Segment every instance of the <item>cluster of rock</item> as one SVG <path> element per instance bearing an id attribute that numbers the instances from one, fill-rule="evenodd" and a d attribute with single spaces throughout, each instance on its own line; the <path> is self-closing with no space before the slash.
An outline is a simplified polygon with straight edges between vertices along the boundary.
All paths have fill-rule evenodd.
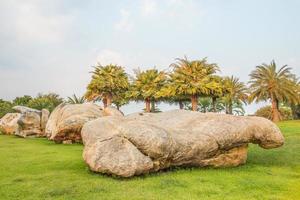
<path id="1" fill-rule="evenodd" d="M 284 138 L 276 125 L 267 119 L 258 117 L 245 117 L 211 113 L 204 114 L 197 112 L 178 110 L 160 113 L 139 113 L 126 116 L 116 109 L 109 107 L 104 109 L 94 104 L 62 104 L 55 108 L 49 118 L 49 112 L 44 109 L 40 111 L 22 106 L 13 107 L 16 113 L 9 113 L 0 120 L 0 131 L 6 134 L 13 134 L 24 137 L 31 136 L 45 137 L 58 143 L 84 142 L 83 159 L 92 171 L 124 177 L 129 177 L 156 171 L 174 166 L 191 166 L 202 167 L 206 166 L 221 167 L 235 166 L 246 163 L 247 157 L 247 151 L 248 143 L 254 143 L 265 149 L 280 147 L 284 142 Z"/>
<path id="2" fill-rule="evenodd" d="M 193 166 L 202 167 L 206 166 L 221 167 L 236 166 L 245 163 L 247 158 L 247 149 L 248 143 L 252 143 L 257 144 L 261 147 L 266 149 L 279 147 L 284 144 L 284 139 L 278 127 L 270 121 L 266 119 L 258 117 L 245 117 L 211 113 L 204 114 L 197 112 L 178 110 L 153 114 L 149 113 L 128 115 L 124 117 L 112 117 L 100 118 L 86 123 L 82 129 L 82 138 L 84 146 L 83 158 L 92 171 L 115 175 L 123 177 L 129 177 L 156 171 L 174 166 Z"/>
<path id="3" fill-rule="evenodd" d="M 41 137 L 45 136 L 45 130 L 46 124 L 48 120 L 49 115 L 49 111 L 45 109 L 41 110 L 41 111 L 23 106 L 16 106 L 12 108 L 17 112 L 15 113 L 7 113 L 0 121 L 0 130 L 5 134 L 12 134 L 17 135 L 22 137 L 35 136 Z"/>
<path id="4" fill-rule="evenodd" d="M 84 124 L 89 121 L 96 119 L 100 117 L 109 116 L 124 116 L 121 112 L 116 109 L 110 107 L 103 109 L 97 105 L 88 103 L 84 104 L 67 104 L 63 103 L 56 107 L 49 117 L 49 111 L 45 109 L 41 110 L 41 111 L 23 106 L 16 106 L 12 108 L 17 112 L 15 113 L 9 113 L 4 116 L 0 121 L 0 130 L 5 134 L 12 134 L 17 135 L 22 137 L 35 136 L 42 137 L 46 137 L 58 143 L 64 142 L 65 143 L 81 142 L 81 129 Z"/>

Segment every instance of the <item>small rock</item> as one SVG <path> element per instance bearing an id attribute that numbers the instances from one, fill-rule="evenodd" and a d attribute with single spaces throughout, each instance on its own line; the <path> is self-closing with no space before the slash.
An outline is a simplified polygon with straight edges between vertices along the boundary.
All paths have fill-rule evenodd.
<path id="1" fill-rule="evenodd" d="M 65 140 L 61 143 L 66 144 L 72 144 L 72 140 Z"/>

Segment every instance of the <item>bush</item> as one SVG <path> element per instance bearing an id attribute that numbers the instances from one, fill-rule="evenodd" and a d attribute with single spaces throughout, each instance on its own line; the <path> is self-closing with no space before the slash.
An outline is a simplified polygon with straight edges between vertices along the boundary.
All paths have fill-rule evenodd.
<path id="1" fill-rule="evenodd" d="M 12 108 L 13 106 L 13 104 L 11 102 L 5 101 L 1 99 L 0 100 L 0 118 L 1 118 L 6 114 L 12 112 L 14 112 Z"/>
<path id="2" fill-rule="evenodd" d="M 271 106 L 265 106 L 259 109 L 255 112 L 255 116 L 258 116 L 266 118 L 270 120 L 272 120 L 272 111 Z M 281 117 L 282 120 L 288 120 L 293 119 L 293 117 L 291 109 L 288 107 L 280 107 L 279 110 Z"/>

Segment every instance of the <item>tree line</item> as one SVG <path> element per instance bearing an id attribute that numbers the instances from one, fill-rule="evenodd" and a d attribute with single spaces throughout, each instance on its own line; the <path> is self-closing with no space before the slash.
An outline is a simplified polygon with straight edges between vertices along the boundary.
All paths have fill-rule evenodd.
<path id="1" fill-rule="evenodd" d="M 98 63 L 94 68 L 90 82 L 87 87 L 87 91 L 84 97 L 89 101 L 102 101 L 105 107 L 114 104 L 117 108 L 131 101 L 141 101 L 145 102 L 145 112 L 156 112 L 155 104 L 159 102 L 177 103 L 180 109 L 190 109 L 194 111 L 211 112 L 224 112 L 228 114 L 243 114 L 243 104 L 249 104 L 253 102 L 267 101 L 271 101 L 271 112 L 273 121 L 277 122 L 282 119 L 279 109 L 280 102 L 289 105 L 295 113 L 299 109 L 300 99 L 300 86 L 298 77 L 290 71 L 293 69 L 285 65 L 278 69 L 274 60 L 269 64 L 262 64 L 256 67 L 250 74 L 250 81 L 246 84 L 240 81 L 239 78 L 233 76 L 227 77 L 223 77 L 216 74 L 220 71 L 219 66 L 215 63 L 208 62 L 207 58 L 196 60 L 190 60 L 186 57 L 182 58 L 178 58 L 170 66 L 168 70 L 160 71 L 154 68 L 142 71 L 141 69 L 134 70 L 134 77 L 127 74 L 122 66 L 112 64 L 104 66 Z"/>
<path id="2" fill-rule="evenodd" d="M 63 102 L 74 104 L 83 103 L 87 101 L 96 102 L 102 101 L 105 107 L 115 105 L 118 109 L 131 101 L 141 101 L 145 102 L 145 112 L 158 112 L 157 103 L 164 102 L 171 104 L 177 104 L 180 109 L 185 109 L 203 112 L 223 112 L 227 114 L 243 115 L 245 112 L 242 105 L 263 101 L 270 102 L 271 106 L 258 110 L 258 115 L 266 117 L 276 122 L 284 118 L 286 113 L 282 106 L 287 107 L 291 110 L 295 119 L 300 117 L 300 86 L 299 79 L 296 75 L 292 73 L 291 68 L 285 65 L 279 68 L 276 65 L 275 61 L 271 61 L 271 63 L 258 65 L 249 75 L 250 79 L 247 84 L 240 81 L 238 77 L 230 76 L 223 77 L 216 74 L 221 71 L 219 67 L 216 63 L 209 63 L 207 58 L 196 60 L 190 60 L 186 57 L 176 59 L 167 70 L 160 71 L 155 68 L 148 69 L 143 71 L 139 69 L 134 69 L 134 77 L 125 72 L 124 67 L 112 64 L 104 66 L 98 63 L 91 72 L 92 76 L 84 96 L 78 98 L 75 94 L 71 97 L 68 97 L 66 101 L 57 94 L 53 93 L 45 94 L 39 94 L 35 97 L 27 96 L 17 97 L 12 101 L 5 101 L 0 98 L 0 118 L 9 112 L 13 112 L 12 107 L 16 105 L 22 105 L 41 110 L 45 108 L 51 112 L 56 106 Z"/>

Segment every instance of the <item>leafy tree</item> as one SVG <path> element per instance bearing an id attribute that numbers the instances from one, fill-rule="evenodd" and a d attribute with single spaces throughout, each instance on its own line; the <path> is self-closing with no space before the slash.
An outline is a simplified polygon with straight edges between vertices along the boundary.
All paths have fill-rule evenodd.
<path id="1" fill-rule="evenodd" d="M 13 108 L 12 110 L 13 104 L 11 102 L 2 100 L 1 98 L 0 101 L 0 118 L 2 118 L 5 114 L 14 112 Z"/>
<path id="2" fill-rule="evenodd" d="M 86 100 L 84 96 L 78 97 L 77 97 L 74 93 L 72 97 L 68 97 L 68 101 L 66 101 L 70 104 L 81 104 L 85 103 Z"/>
<path id="3" fill-rule="evenodd" d="M 291 72 L 291 68 L 287 67 L 287 65 L 282 66 L 278 71 L 274 60 L 269 64 L 264 64 L 257 66 L 255 70 L 251 72 L 250 76 L 251 80 L 249 81 L 250 85 L 251 92 L 250 99 L 249 97 L 250 102 L 255 101 L 257 102 L 270 100 L 272 105 L 272 121 L 276 122 L 280 121 L 279 102 L 287 102 L 297 104 L 299 100 L 299 94 L 297 94 L 295 86 L 292 81 L 295 76 Z"/>
<path id="4" fill-rule="evenodd" d="M 51 112 L 53 111 L 55 107 L 56 107 L 63 102 L 63 100 L 58 94 L 52 93 L 48 93 L 50 94 L 38 94 L 36 98 L 33 99 L 28 102 L 28 107 L 29 107 L 40 110 L 45 109 L 49 110 Z"/>
<path id="5" fill-rule="evenodd" d="M 202 95 L 209 95 L 211 87 L 210 89 L 211 84 L 209 84 L 212 75 L 216 73 L 219 69 L 217 65 L 213 63 L 211 64 L 207 62 L 206 58 L 199 60 L 194 60 L 190 61 L 185 57 L 182 59 L 177 58 L 175 63 L 171 64 L 171 67 L 173 67 L 173 72 L 171 75 L 171 82 L 169 87 L 171 95 L 177 96 L 181 96 L 190 97 L 192 105 L 192 110 L 195 111 L 197 110 L 198 101 L 198 97 Z"/>
<path id="6" fill-rule="evenodd" d="M 234 114 L 233 109 L 235 107 L 240 109 L 237 110 L 241 110 L 241 106 L 242 106 L 244 102 L 246 105 L 248 96 L 247 95 L 248 90 L 243 82 L 240 82 L 238 78 L 232 76 L 230 77 L 225 77 L 223 82 L 226 92 L 222 98 L 222 102 L 224 103 L 226 111 L 225 110 L 226 114 Z"/>
<path id="7" fill-rule="evenodd" d="M 140 100 L 145 101 L 146 107 L 146 112 L 150 112 L 151 110 L 150 106 L 151 102 L 152 101 L 159 100 L 160 98 L 158 94 L 166 82 L 167 78 L 165 72 L 161 71 L 160 72 L 156 69 L 150 69 L 145 71 L 135 70 L 135 79 L 134 79 L 130 89 L 129 94 L 128 92 L 130 98 L 135 100 L 140 101 Z"/>
<path id="8" fill-rule="evenodd" d="M 13 104 L 16 105 L 27 106 L 30 100 L 32 100 L 32 97 L 28 95 L 25 95 L 21 97 L 17 97 L 13 100 Z"/>
<path id="9" fill-rule="evenodd" d="M 114 98 L 116 99 L 116 96 L 121 93 L 127 91 L 129 87 L 129 82 L 128 77 L 124 70 L 121 66 L 113 65 L 112 64 L 105 66 L 101 66 L 99 63 L 98 65 L 94 67 L 94 71 L 90 73 L 92 73 L 92 79 L 88 86 L 87 87 L 87 91 L 85 97 L 89 100 L 97 100 L 102 99 L 105 108 L 106 107 L 111 105 Z"/>

